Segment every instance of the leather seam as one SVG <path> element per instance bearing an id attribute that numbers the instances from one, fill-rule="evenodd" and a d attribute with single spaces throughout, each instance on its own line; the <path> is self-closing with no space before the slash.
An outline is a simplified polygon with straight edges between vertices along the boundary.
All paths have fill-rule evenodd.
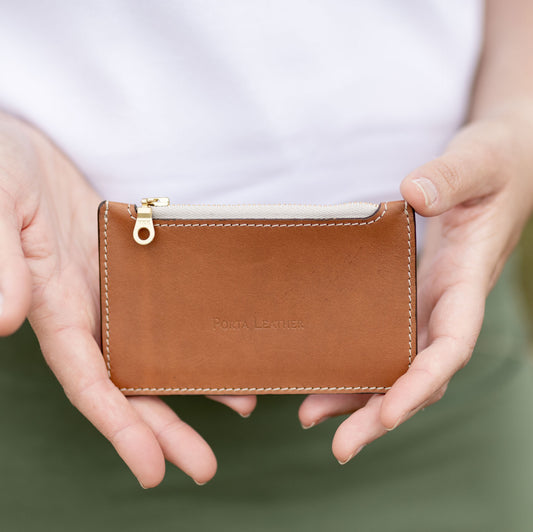
<path id="1" fill-rule="evenodd" d="M 377 222 L 383 218 L 387 211 L 387 204 L 385 201 L 383 211 L 377 218 L 369 221 L 359 222 L 334 222 L 322 223 L 318 222 L 310 223 L 278 223 L 274 224 L 262 223 L 171 223 L 173 224 L 153 222 L 154 227 L 156 226 L 175 227 L 254 227 L 269 227 L 273 228 L 284 227 L 301 227 L 338 226 L 357 226 L 370 225 Z M 126 206 L 131 219 L 136 220 L 137 218 L 132 214 L 131 207 L 131 203 Z"/>
<path id="2" fill-rule="evenodd" d="M 408 335 L 409 341 L 409 355 L 408 368 L 412 367 L 411 366 L 412 358 L 412 291 L 411 268 L 412 257 L 411 244 L 411 230 L 410 219 L 408 210 L 407 206 L 407 202 L 405 202 L 404 211 L 406 215 L 407 221 L 407 229 L 408 251 L 408 291 L 409 313 L 408 311 L 409 319 Z"/>
<path id="3" fill-rule="evenodd" d="M 109 203 L 107 200 L 104 215 L 104 280 L 105 302 L 105 328 L 106 358 L 107 372 L 110 379 L 111 377 L 111 368 L 110 345 L 110 324 L 109 309 L 108 286 L 108 242 L 107 237 L 108 217 Z"/>
<path id="4" fill-rule="evenodd" d="M 304 391 L 337 390 L 374 390 L 378 389 L 382 390 L 389 389 L 392 387 L 365 386 L 352 387 L 346 386 L 340 386 L 338 387 L 234 387 L 212 388 L 170 388 L 150 388 L 148 387 L 144 388 L 124 387 L 119 389 L 123 391 L 202 391 L 209 392 L 214 391 Z"/>
<path id="5" fill-rule="evenodd" d="M 176 388 L 170 387 L 120 387 L 119 391 L 162 392 L 170 392 L 174 391 L 187 392 L 210 392 L 219 391 L 223 392 L 236 391 L 317 391 L 340 390 L 350 391 L 357 390 L 390 390 L 390 386 L 351 386 L 299 387 L 230 387 L 200 388 L 180 387 Z M 219 223 L 190 223 L 174 224 L 154 223 L 154 226 L 185 227 L 233 227 L 238 226 L 261 227 L 294 227 L 317 226 L 348 226 L 369 225 L 377 222 L 385 216 L 388 205 L 385 201 L 383 211 L 376 219 L 365 222 L 304 223 L 292 224 Z M 105 293 L 106 361 L 108 375 L 111 379 L 110 332 L 110 317 L 108 293 L 108 244 L 107 235 L 109 203 L 107 200 L 104 215 L 104 289 Z M 406 201 L 404 211 L 406 213 L 408 238 L 408 282 L 409 316 L 409 368 L 412 360 L 412 302 L 411 279 L 411 236 L 410 221 Z M 131 211 L 131 205 L 127 204 L 127 208 L 131 219 L 136 220 Z"/>

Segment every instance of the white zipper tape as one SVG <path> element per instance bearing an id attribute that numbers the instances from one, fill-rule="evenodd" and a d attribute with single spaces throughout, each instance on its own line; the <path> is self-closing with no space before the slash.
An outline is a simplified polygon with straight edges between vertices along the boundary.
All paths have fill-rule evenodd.
<path id="1" fill-rule="evenodd" d="M 347 202 L 349 203 L 316 205 L 312 204 L 175 204 L 162 207 L 152 206 L 152 214 L 154 219 L 282 219 L 319 219 L 352 218 L 363 219 L 373 216 L 379 209 L 379 204 L 363 202 Z"/>

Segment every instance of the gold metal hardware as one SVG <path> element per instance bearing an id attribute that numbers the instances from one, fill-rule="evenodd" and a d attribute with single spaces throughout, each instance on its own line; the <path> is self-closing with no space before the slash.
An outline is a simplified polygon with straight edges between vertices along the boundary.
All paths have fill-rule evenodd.
<path id="1" fill-rule="evenodd" d="M 148 245 L 153 241 L 155 234 L 152 216 L 152 207 L 158 207 L 169 206 L 170 202 L 168 198 L 143 198 L 141 206 L 137 208 L 137 217 L 133 232 L 133 237 L 136 243 L 143 245 Z M 148 235 L 144 238 L 141 238 L 141 231 L 144 232 L 143 230 L 148 231 Z"/>

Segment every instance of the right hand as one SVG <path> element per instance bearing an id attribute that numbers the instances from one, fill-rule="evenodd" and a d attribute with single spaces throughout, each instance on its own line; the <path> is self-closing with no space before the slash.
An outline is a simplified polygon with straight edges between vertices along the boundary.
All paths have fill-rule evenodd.
<path id="1" fill-rule="evenodd" d="M 193 429 L 185 423 L 160 398 L 143 396 L 127 398 L 109 380 L 99 345 L 99 289 L 96 214 L 100 198 L 66 156 L 42 134 L 27 124 L 8 116 L 0 115 L 0 315 L 0 336 L 12 334 L 22 323 L 27 316 L 36 334 L 46 361 L 63 387 L 68 398 L 112 444 L 144 488 L 155 487 L 164 478 L 165 458 L 180 468 L 200 484 L 207 482 L 216 473 L 216 458 L 205 440 Z M 211 398 L 225 404 L 243 416 L 249 415 L 254 408 L 256 399 L 252 396 L 220 396 Z"/>

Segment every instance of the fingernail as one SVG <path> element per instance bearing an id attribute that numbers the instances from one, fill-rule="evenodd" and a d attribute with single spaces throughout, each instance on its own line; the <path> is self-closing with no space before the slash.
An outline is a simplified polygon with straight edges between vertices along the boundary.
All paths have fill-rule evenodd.
<path id="1" fill-rule="evenodd" d="M 243 414 L 239 412 L 239 415 L 243 418 L 248 418 L 250 417 L 252 412 L 246 413 L 248 414 Z"/>
<path id="2" fill-rule="evenodd" d="M 325 416 L 315 421 L 308 425 L 301 424 L 302 428 L 306 430 L 312 428 L 312 427 L 317 425 L 330 418 L 332 416 Z"/>
<path id="3" fill-rule="evenodd" d="M 140 480 L 139 482 L 140 486 L 144 489 L 146 490 L 147 489 Z"/>
<path id="4" fill-rule="evenodd" d="M 347 459 L 343 461 L 339 460 L 338 461 L 340 465 L 343 465 L 347 463 L 354 457 L 364 448 L 366 444 L 364 444 L 356 449 Z"/>
<path id="5" fill-rule="evenodd" d="M 389 428 L 387 428 L 385 429 L 389 432 L 392 431 L 397 428 L 397 427 L 400 423 L 401 420 L 398 420 L 393 427 Z"/>
<path id="6" fill-rule="evenodd" d="M 202 486 L 206 484 L 208 482 L 206 481 L 207 482 L 202 482 L 202 483 L 197 481 L 194 479 L 193 479 L 195 483 L 199 486 Z"/>
<path id="7" fill-rule="evenodd" d="M 413 179 L 413 183 L 417 186 L 424 196 L 426 206 L 430 206 L 435 203 L 438 197 L 438 192 L 433 182 L 427 178 L 421 177 L 422 178 Z"/>

